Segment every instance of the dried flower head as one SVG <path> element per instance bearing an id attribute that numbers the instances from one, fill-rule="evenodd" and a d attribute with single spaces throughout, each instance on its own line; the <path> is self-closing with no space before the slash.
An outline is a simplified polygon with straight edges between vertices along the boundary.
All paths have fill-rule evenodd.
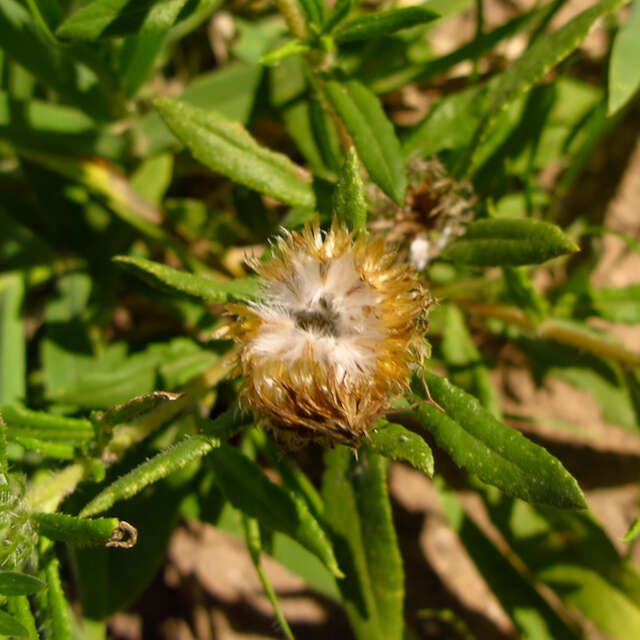
<path id="1" fill-rule="evenodd" d="M 362 234 L 355 237 L 335 221 L 328 232 L 321 231 L 317 224 L 307 225 L 301 233 L 285 231 L 273 246 L 273 255 L 268 262 L 252 261 L 251 266 L 264 279 L 260 301 L 227 307 L 238 319 L 229 326 L 229 334 L 242 345 L 240 369 L 245 378 L 241 397 L 246 406 L 262 417 L 277 439 L 289 446 L 297 446 L 312 440 L 325 444 L 339 442 L 355 446 L 372 427 L 375 419 L 388 410 L 392 397 L 404 392 L 409 384 L 412 366 L 421 360 L 428 297 L 415 278 L 413 267 L 398 262 L 397 255 L 387 247 L 382 239 L 372 240 Z"/>
<path id="2" fill-rule="evenodd" d="M 422 270 L 444 250 L 450 241 L 463 234 L 467 223 L 472 219 L 476 198 L 470 184 L 463 182 L 457 182 L 448 177 L 444 168 L 437 159 L 424 160 L 415 158 L 410 161 L 408 174 L 409 184 L 404 205 L 399 208 L 393 203 L 374 185 L 370 185 L 370 197 L 380 218 L 369 226 L 373 229 L 387 232 L 387 242 L 398 244 L 401 251 L 407 253 L 409 262 L 418 270 Z"/>

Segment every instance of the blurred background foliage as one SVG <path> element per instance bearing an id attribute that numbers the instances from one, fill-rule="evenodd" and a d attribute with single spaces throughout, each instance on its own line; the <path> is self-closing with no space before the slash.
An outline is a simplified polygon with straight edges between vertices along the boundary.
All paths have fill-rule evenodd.
<path id="1" fill-rule="evenodd" d="M 181 637 L 296 637 L 419 638 L 640 638 L 640 577 L 635 546 L 640 450 L 640 227 L 638 220 L 640 41 L 640 1 L 434 0 L 410 7 L 408 3 L 307 0 L 0 0 L 0 634 L 30 638 Z M 446 416 L 422 402 L 420 387 L 379 426 L 357 458 L 345 447 L 283 454 L 236 404 L 238 380 L 229 380 L 231 344 L 213 337 L 226 302 L 255 296 L 255 284 L 242 259 L 262 253 L 279 228 L 297 229 L 317 216 L 324 225 L 335 215 L 357 230 L 381 234 L 414 264 L 438 304 L 430 312 L 428 383 Z M 259 609 L 246 586 L 230 597 L 224 586 L 243 565 L 233 552 L 240 537 L 270 607 Z M 288 594 L 282 566 L 303 580 Z M 179 551 L 187 539 L 195 548 L 193 566 Z M 127 629 L 119 615 L 127 608 L 138 623 Z M 316 607 L 308 617 L 298 594 Z M 211 560 L 206 541 L 222 550 Z M 202 622 L 207 609 L 225 613 Z M 517 435 L 517 428 L 553 454 Z"/>

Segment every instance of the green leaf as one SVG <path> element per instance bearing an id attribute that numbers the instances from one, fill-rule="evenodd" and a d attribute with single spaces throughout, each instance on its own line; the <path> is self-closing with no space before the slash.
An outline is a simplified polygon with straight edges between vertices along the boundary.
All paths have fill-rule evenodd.
<path id="1" fill-rule="evenodd" d="M 215 447 L 220 445 L 220 440 L 205 436 L 191 436 L 156 455 L 119 478 L 103 490 L 84 507 L 79 514 L 82 518 L 100 513 L 111 507 L 114 503 L 131 498 L 148 486 L 164 478 L 185 467 L 191 462 L 207 454 Z"/>
<path id="2" fill-rule="evenodd" d="M 277 449 L 273 443 L 262 430 L 253 429 L 250 433 L 252 441 L 259 450 L 261 454 L 265 455 L 269 462 L 278 472 L 284 485 L 291 491 L 300 496 L 306 503 L 310 511 L 316 518 L 321 519 L 324 508 L 322 498 L 311 481 L 305 474 Z"/>
<path id="3" fill-rule="evenodd" d="M 1 610 L 0 611 L 0 634 L 12 637 L 28 637 L 29 634 L 26 628 L 12 616 Z"/>
<path id="4" fill-rule="evenodd" d="M 335 183 L 336 175 L 342 167 L 343 161 L 340 138 L 334 117 L 332 117 L 332 109 L 325 93 L 316 82 L 309 91 L 307 103 L 309 122 L 314 142 L 321 156 L 324 165 L 334 174 L 330 179 Z"/>
<path id="5" fill-rule="evenodd" d="M 464 511 L 452 492 L 440 489 L 438 494 L 447 518 L 451 526 L 457 533 L 468 554 L 497 598 L 524 638 L 534 638 L 538 640 L 552 640 L 557 639 L 576 640 L 580 637 L 576 631 L 567 626 L 565 622 L 536 590 L 529 580 L 524 577 L 508 559 L 508 555 L 498 549 L 495 545 Z"/>
<path id="6" fill-rule="evenodd" d="M 189 149 L 197 159 L 211 169 L 237 182 L 294 206 L 314 208 L 315 200 L 311 184 L 303 179 L 301 170 L 285 156 L 263 147 L 237 122 L 233 122 L 216 112 L 199 108 L 173 100 L 165 98 L 156 101 L 156 106 L 173 132 Z"/>
<path id="7" fill-rule="evenodd" d="M 133 273 L 153 286 L 167 291 L 184 293 L 209 302 L 226 302 L 230 300 L 244 300 L 255 296 L 258 291 L 258 282 L 252 278 L 240 278 L 229 281 L 219 282 L 197 275 L 177 270 L 163 264 L 132 256 L 115 256 L 114 261 L 122 265 Z"/>
<path id="8" fill-rule="evenodd" d="M 26 390 L 26 350 L 25 331 L 22 316 L 22 305 L 24 294 L 24 285 L 22 277 L 18 274 L 7 274 L 0 277 L 0 405 L 24 401 Z"/>
<path id="9" fill-rule="evenodd" d="M 116 343 L 108 347 L 122 357 L 112 357 L 108 350 L 99 358 L 95 358 L 89 371 L 66 386 L 57 389 L 48 394 L 49 398 L 59 403 L 77 407 L 96 409 L 103 409 L 115 403 L 121 403 L 134 396 L 150 393 L 155 385 L 157 371 L 161 362 L 161 351 L 151 348 L 127 357 L 123 352 L 117 353 L 114 347 L 123 346 Z"/>
<path id="10" fill-rule="evenodd" d="M 404 592 L 404 581 L 402 565 L 392 521 L 386 481 L 386 460 L 364 446 L 360 448 L 358 462 L 347 447 L 339 446 L 325 453 L 326 469 L 323 479 L 322 491 L 325 502 L 325 516 L 331 530 L 337 555 L 345 574 L 344 579 L 337 582 L 356 637 L 360 640 L 393 640 L 402 638 L 404 623 L 402 611 Z"/>
<path id="11" fill-rule="evenodd" d="M 94 71 L 80 61 L 76 60 L 70 51 L 45 40 L 27 9 L 15 0 L 3 0 L 0 4 L 0 40 L 4 52 L 47 86 L 58 92 L 76 107 L 93 117 L 104 119 L 110 116 L 115 103 L 106 92 Z M 29 46 L 24 45 L 28 40 Z"/>
<path id="12" fill-rule="evenodd" d="M 458 149 L 466 146 L 472 139 L 483 112 L 483 104 L 482 97 L 487 88 L 481 85 L 469 87 L 445 97 L 436 102 L 425 117 L 404 140 L 403 151 L 405 157 L 416 156 L 427 157 L 446 149 Z"/>
<path id="13" fill-rule="evenodd" d="M 7 605 L 9 613 L 15 617 L 28 631 L 28 635 L 27 636 L 29 640 L 41 640 L 37 630 L 37 624 L 32 611 L 30 602 L 28 596 L 14 596 L 8 600 Z"/>
<path id="14" fill-rule="evenodd" d="M 42 31 L 51 41 L 55 42 L 55 38 L 51 31 L 58 26 L 64 17 L 60 6 L 58 0 L 27 0 L 27 3 L 35 20 Z"/>
<path id="15" fill-rule="evenodd" d="M 374 67 L 371 76 L 366 76 L 367 84 L 377 94 L 382 94 L 397 90 L 410 82 L 424 83 L 433 77 L 444 73 L 456 65 L 466 60 L 477 61 L 486 53 L 495 48 L 498 43 L 515 35 L 518 31 L 522 31 L 534 19 L 541 14 L 538 9 L 519 15 L 487 33 L 475 34 L 472 40 L 446 55 L 415 64 L 406 65 L 381 75 Z M 447 96 L 444 100 L 453 99 L 458 95 L 467 91 L 463 90 Z M 472 119 L 470 125 L 474 123 Z"/>
<path id="16" fill-rule="evenodd" d="M 296 40 L 288 42 L 263 56 L 260 61 L 262 65 L 269 66 L 275 65 L 289 57 L 306 53 L 311 49 L 310 45 Z"/>
<path id="17" fill-rule="evenodd" d="M 588 512 L 578 512 L 532 505 L 510 499 L 496 491 L 486 487 L 481 489 L 490 518 L 534 578 L 553 590 L 566 606 L 576 608 L 610 637 L 619 640 L 635 640 L 640 632 L 640 573 L 621 556 L 603 529 Z"/>
<path id="18" fill-rule="evenodd" d="M 603 0 L 597 4 L 587 9 L 551 34 L 539 39 L 504 72 L 491 81 L 485 104 L 485 115 L 476 130 L 473 142 L 463 163 L 466 168 L 473 166 L 475 151 L 483 140 L 487 138 L 505 110 L 547 74 L 549 70 L 558 64 L 580 44 L 596 21 L 604 15 L 615 11 L 630 0 Z"/>
<path id="19" fill-rule="evenodd" d="M 12 435 L 11 440 L 25 449 L 31 451 L 33 451 L 42 456 L 67 460 L 73 460 L 77 457 L 79 452 L 75 446 L 71 444 L 55 442 L 50 442 L 17 433 Z"/>
<path id="20" fill-rule="evenodd" d="M 309 100 L 299 99 L 285 106 L 281 112 L 284 123 L 289 134 L 299 150 L 309 164 L 315 176 L 334 183 L 337 178 L 335 170 L 331 166 L 323 151 L 323 147 L 316 134 L 317 130 L 313 121 L 316 116 L 312 114 L 312 108 Z"/>
<path id="21" fill-rule="evenodd" d="M 315 555 L 337 576 L 341 575 L 330 543 L 324 531 L 301 498 L 272 482 L 258 465 L 231 446 L 223 446 L 211 452 L 212 466 L 218 485 L 231 504 L 248 516 L 256 519 L 265 527 L 287 534 Z"/>
<path id="22" fill-rule="evenodd" d="M 305 15 L 308 24 L 312 24 L 318 27 L 322 27 L 324 24 L 326 16 L 326 9 L 325 0 L 298 0 L 301 7 Z"/>
<path id="23" fill-rule="evenodd" d="M 52 640 L 69 640 L 72 636 L 72 616 L 70 606 L 66 599 L 60 576 L 60 564 L 55 554 L 51 552 L 50 559 L 43 573 L 47 586 L 47 590 L 40 593 L 46 593 L 47 599 L 47 616 L 51 623 L 51 627 L 50 631 Z"/>
<path id="24" fill-rule="evenodd" d="M 37 412 L 17 406 L 2 406 L 0 410 L 0 418 L 8 428 L 8 433 L 10 438 L 15 435 L 32 437 L 36 439 L 75 443 L 84 443 L 92 439 L 94 435 L 94 430 L 90 421 L 82 419 L 64 417 L 42 412 Z"/>
<path id="25" fill-rule="evenodd" d="M 211 367 L 220 357 L 214 352 L 207 349 L 199 348 L 179 355 L 174 361 L 167 362 L 160 367 L 159 373 L 163 381 L 163 386 L 170 388 L 179 388 Z"/>
<path id="26" fill-rule="evenodd" d="M 609 321 L 617 323 L 634 324 L 640 323 L 640 286 L 639 284 L 616 288 L 606 288 L 591 290 L 589 292 L 590 301 L 595 311 L 602 317 Z"/>
<path id="27" fill-rule="evenodd" d="M 359 454 L 360 460 L 354 480 L 354 486 L 362 530 L 363 541 L 368 570 L 376 605 L 382 636 L 387 639 L 402 639 L 404 635 L 404 618 L 403 614 L 404 592 L 404 573 L 394 525 L 388 490 L 387 475 L 388 461 L 380 455 L 370 450 L 365 446 L 360 449 Z"/>
<path id="28" fill-rule="evenodd" d="M 248 64 L 241 62 L 232 62 L 215 71 L 199 76 L 191 82 L 177 99 L 204 108 L 213 108 L 231 120 L 243 123 L 247 122 L 254 102 L 255 94 L 262 76 L 263 68 L 258 64 Z M 138 122 L 132 131 L 137 139 L 137 144 L 147 155 L 154 155 L 168 147 L 177 146 L 178 142 L 169 129 L 158 112 L 154 110 L 146 114 Z"/>
<path id="29" fill-rule="evenodd" d="M 407 183 L 405 165 L 400 146 L 392 125 L 385 114 L 377 97 L 367 87 L 356 81 L 348 81 L 344 83 L 329 81 L 326 86 L 328 97 L 344 123 L 353 140 L 354 145 L 372 180 L 398 205 L 403 204 Z"/>
<path id="30" fill-rule="evenodd" d="M 280 606 L 277 596 L 270 583 L 268 577 L 261 564 L 262 542 L 259 522 L 255 519 L 249 518 L 243 515 L 242 520 L 246 543 L 253 563 L 266 595 L 272 606 L 276 615 L 276 618 L 284 634 L 289 640 L 293 640 L 294 636 L 284 615 Z"/>
<path id="31" fill-rule="evenodd" d="M 165 403 L 174 401 L 180 397 L 180 395 L 161 391 L 157 391 L 152 393 L 134 398 L 121 405 L 115 406 L 109 409 L 97 417 L 96 420 L 102 427 L 112 427 L 124 423 L 130 422 L 155 409 Z"/>
<path id="32" fill-rule="evenodd" d="M 503 272 L 506 289 L 509 296 L 517 306 L 521 308 L 532 322 L 536 323 L 542 321 L 546 315 L 548 303 L 537 290 L 534 285 L 526 270 L 512 267 L 505 267 Z"/>
<path id="33" fill-rule="evenodd" d="M 53 541 L 62 541 L 77 546 L 125 546 L 122 541 L 127 531 L 117 518 L 98 518 L 94 519 L 79 517 L 58 513 L 36 513 L 31 513 L 31 518 L 40 534 Z"/>
<path id="34" fill-rule="evenodd" d="M 613 366 L 613 375 L 604 375 L 604 371 L 597 371 L 588 366 L 561 366 L 555 365 L 549 371 L 549 375 L 567 382 L 575 387 L 587 391 L 600 406 L 603 418 L 612 423 L 633 431 L 638 431 L 639 426 L 631 395 L 624 378 L 619 368 Z"/>
<path id="35" fill-rule="evenodd" d="M 565 254 L 577 251 L 578 247 L 556 225 L 532 219 L 518 219 L 499 218 L 478 220 L 469 224 L 464 235 L 454 241 L 442 252 L 441 257 L 457 264 L 480 266 L 517 266 L 540 263 Z"/>
<path id="36" fill-rule="evenodd" d="M 333 10 L 326 23 L 324 29 L 325 34 L 330 32 L 345 19 L 350 12 L 352 8 L 358 4 L 359 0 L 336 0 Z"/>
<path id="37" fill-rule="evenodd" d="M 139 90 L 153 69 L 155 61 L 165 42 L 166 31 L 144 32 L 137 35 L 128 36 L 125 40 L 121 49 L 119 70 L 124 88 L 124 93 L 127 98 L 132 98 Z"/>
<path id="38" fill-rule="evenodd" d="M 81 8 L 63 22 L 56 31 L 56 35 L 61 38 L 76 40 L 95 40 L 102 37 L 117 37 L 133 33 L 140 34 L 152 33 L 165 31 L 175 23 L 183 7 L 187 4 L 187 0 L 95 0 L 90 4 Z"/>
<path id="39" fill-rule="evenodd" d="M 632 5 L 627 19 L 619 29 L 615 36 L 609 62 L 608 115 L 612 115 L 626 104 L 640 88 L 640 65 L 636 64 L 640 56 L 640 3 L 636 0 Z"/>
<path id="40" fill-rule="evenodd" d="M 360 173 L 360 164 L 355 150 L 352 146 L 347 153 L 333 196 L 333 210 L 338 219 L 346 225 L 349 229 L 357 231 L 366 230 L 367 208 L 364 191 L 364 187 Z"/>
<path id="41" fill-rule="evenodd" d="M 162 481 L 150 487 L 144 492 L 118 505 L 118 515 L 120 519 L 134 524 L 138 532 L 137 546 L 127 550 L 99 547 L 72 547 L 79 584 L 79 595 L 85 616 L 101 620 L 124 608 L 138 597 L 158 573 L 166 556 L 167 547 L 171 534 L 175 531 L 180 504 L 192 490 L 192 483 L 181 479 L 179 483 L 174 476 L 170 487 L 167 481 Z"/>
<path id="42" fill-rule="evenodd" d="M 427 476 L 432 477 L 434 470 L 434 461 L 431 449 L 422 437 L 399 424 L 381 421 L 370 434 L 371 441 L 370 445 L 372 449 L 383 456 L 392 460 L 407 462 Z"/>
<path id="43" fill-rule="evenodd" d="M 632 524 L 627 532 L 623 538 L 623 542 L 630 542 L 636 539 L 640 534 L 640 517 L 638 517 Z"/>
<path id="44" fill-rule="evenodd" d="M 370 14 L 354 18 L 341 24 L 332 34 L 338 43 L 362 40 L 369 40 L 376 37 L 392 33 L 398 30 L 432 21 L 441 16 L 427 6 L 413 6 L 403 8 L 380 11 L 376 11 Z"/>
<path id="45" fill-rule="evenodd" d="M 125 146 L 123 139 L 99 129 L 93 119 L 78 109 L 40 100 L 19 100 L 0 90 L 0 137 L 19 149 L 26 149 L 81 155 L 98 155 L 113 159 L 120 156 Z"/>
<path id="46" fill-rule="evenodd" d="M 36 577 L 15 571 L 0 571 L 0 594 L 7 596 L 28 595 L 34 594 L 46 585 Z"/>
<path id="47" fill-rule="evenodd" d="M 563 507 L 586 508 L 586 501 L 576 481 L 565 469 L 560 462 L 543 448 L 531 442 L 516 430 L 505 426 L 481 406 L 476 399 L 439 376 L 425 371 L 425 378 L 434 401 L 438 403 L 444 412 L 430 404 L 424 403 L 414 410 L 424 427 L 433 434 L 438 444 L 450 454 L 456 464 L 474 473 L 485 482 L 498 487 L 510 495 L 533 502 Z M 415 382 L 413 388 L 420 392 L 421 383 Z"/>
<path id="48" fill-rule="evenodd" d="M 282 111 L 283 118 L 288 131 L 301 152 L 309 163 L 315 175 L 330 182 L 336 182 L 337 174 L 343 163 L 339 137 L 335 122 L 331 115 L 327 99 L 323 92 L 316 87 L 309 90 L 306 95 L 285 105 Z M 274 83 L 274 93 L 283 85 Z"/>
<path id="49" fill-rule="evenodd" d="M 82 318 L 87 306 L 92 284 L 88 274 L 80 272 L 71 272 L 60 277 L 57 282 L 57 297 L 48 304 L 45 311 L 45 333 L 41 346 L 40 356 L 43 364 L 43 379 L 46 395 L 52 397 L 74 385 L 86 375 L 95 365 L 92 345 L 87 328 Z"/>
<path id="50" fill-rule="evenodd" d="M 492 383 L 490 375 L 466 325 L 464 316 L 461 310 L 453 304 L 447 304 L 446 309 L 443 337 L 441 348 L 453 383 L 477 398 L 483 407 L 497 418 L 501 419 L 501 410 L 496 390 Z"/>

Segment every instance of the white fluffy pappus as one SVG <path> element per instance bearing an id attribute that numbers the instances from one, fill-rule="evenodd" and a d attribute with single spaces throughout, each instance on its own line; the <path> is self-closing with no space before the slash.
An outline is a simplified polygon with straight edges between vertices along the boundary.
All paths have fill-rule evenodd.
<path id="1" fill-rule="evenodd" d="M 240 367 L 245 379 L 241 397 L 245 404 L 263 419 L 279 439 L 298 445 L 310 439 L 327 443 L 338 441 L 355 446 L 388 407 L 391 397 L 404 391 L 408 385 L 413 364 L 419 360 L 427 296 L 415 279 L 413 268 L 402 262 L 380 241 L 361 235 L 355 237 L 335 222 L 325 234 L 316 225 L 307 227 L 300 233 L 284 231 L 274 247 L 273 257 L 267 262 L 253 261 L 252 266 L 262 278 L 262 294 L 259 301 L 227 307 L 238 319 L 229 325 L 229 334 L 242 345 Z"/>

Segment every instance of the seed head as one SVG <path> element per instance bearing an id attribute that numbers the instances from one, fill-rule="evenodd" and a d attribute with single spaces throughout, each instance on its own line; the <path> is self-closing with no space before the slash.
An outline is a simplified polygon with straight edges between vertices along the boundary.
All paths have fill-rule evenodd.
<path id="1" fill-rule="evenodd" d="M 412 367 L 421 360 L 428 296 L 416 280 L 413 268 L 398 261 L 396 253 L 385 246 L 383 239 L 371 240 L 362 234 L 356 237 L 335 221 L 328 232 L 321 231 L 317 224 L 307 225 L 301 233 L 284 231 L 272 246 L 273 254 L 268 262 L 252 261 L 251 266 L 262 278 L 262 294 L 259 301 L 227 307 L 238 319 L 229 325 L 229 334 L 242 345 L 240 368 L 245 379 L 240 398 L 248 408 L 264 419 L 266 425 L 283 444 L 295 447 L 313 440 L 325 445 L 338 442 L 357 447 L 362 436 L 368 433 L 376 418 L 388 410 L 393 397 L 402 394 L 409 384 Z"/>

